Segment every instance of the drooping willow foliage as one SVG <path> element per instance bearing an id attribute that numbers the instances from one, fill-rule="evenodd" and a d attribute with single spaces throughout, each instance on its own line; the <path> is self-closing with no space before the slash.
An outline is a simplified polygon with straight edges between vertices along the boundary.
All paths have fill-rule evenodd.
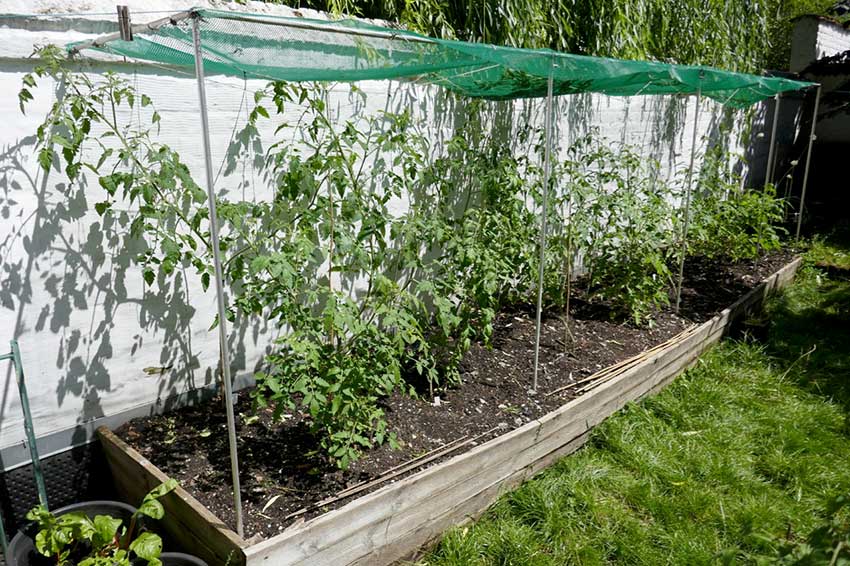
<path id="1" fill-rule="evenodd" d="M 298 7 L 309 7 L 334 13 L 384 19 L 430 35 L 528 48 L 546 47 L 574 53 L 631 59 L 647 59 L 689 64 L 704 64 L 737 71 L 757 71 L 776 59 L 770 55 L 780 48 L 776 38 L 787 40 L 790 18 L 799 12 L 780 0 L 557 0 L 269 0 L 275 3 Z M 807 0 L 822 11 L 822 0 Z"/>

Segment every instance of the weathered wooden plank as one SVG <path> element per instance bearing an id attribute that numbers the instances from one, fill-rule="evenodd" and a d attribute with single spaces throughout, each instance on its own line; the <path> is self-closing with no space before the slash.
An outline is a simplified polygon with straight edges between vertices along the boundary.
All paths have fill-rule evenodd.
<path id="1" fill-rule="evenodd" d="M 296 564 L 307 560 L 311 563 L 318 563 L 325 558 L 343 563 L 349 552 L 369 552 L 369 546 L 360 534 L 366 532 L 380 533 L 387 518 L 394 516 L 404 519 L 413 507 L 420 507 L 423 494 L 428 495 L 428 506 L 441 505 L 447 499 L 454 502 L 466 497 L 465 488 L 474 490 L 481 481 L 496 481 L 502 478 L 502 468 L 497 464 L 512 457 L 523 447 L 533 440 L 534 430 L 538 425 L 535 421 L 499 437 L 460 456 L 356 500 L 346 506 L 358 510 L 349 514 L 349 520 L 341 523 L 326 514 L 310 522 L 309 533 L 300 534 L 291 544 L 282 545 L 280 552 L 274 554 L 274 564 Z M 262 548 L 274 538 L 252 547 L 249 551 L 255 556 L 263 554 Z M 342 544 L 346 541 L 351 542 L 344 549 Z M 419 481 L 411 482 L 411 477 L 417 477 Z"/>
<path id="2" fill-rule="evenodd" d="M 489 486 L 472 497 L 458 503 L 442 514 L 426 518 L 416 529 L 377 549 L 373 553 L 358 560 L 353 564 L 365 566 L 376 564 L 390 564 L 404 558 L 412 557 L 418 549 L 432 543 L 445 532 L 447 523 L 454 526 L 460 526 L 478 518 L 485 512 L 491 503 L 558 460 L 574 452 L 584 444 L 590 435 L 590 430 L 578 437 L 574 438 L 543 458 L 531 465 L 514 472 L 500 483 Z"/>
<path id="3" fill-rule="evenodd" d="M 248 545 L 183 488 L 179 487 L 161 500 L 166 510 L 165 517 L 158 523 L 170 537 L 185 548 L 205 560 L 211 565 L 222 565 L 239 566 L 245 563 L 244 547 Z M 129 503 L 138 504 L 148 491 L 169 478 L 149 461 L 105 427 L 100 427 L 97 432 L 120 496 Z"/>
<path id="4" fill-rule="evenodd" d="M 722 338 L 733 321 L 761 303 L 768 293 L 791 280 L 799 264 L 797 259 L 709 321 L 683 334 L 683 339 L 649 356 L 642 362 L 541 418 L 438 465 L 391 484 L 335 510 L 250 547 L 192 499 L 195 516 L 210 515 L 198 521 L 208 520 L 214 528 L 192 536 L 200 543 L 203 534 L 225 538 L 245 552 L 239 557 L 250 566 L 261 564 L 279 566 L 303 564 L 334 566 L 352 564 L 385 565 L 408 555 L 450 526 L 482 513 L 500 494 L 530 477 L 559 458 L 577 449 L 587 438 L 592 428 L 628 403 L 660 389 L 695 361 L 707 349 Z M 126 473 L 140 465 L 153 466 L 136 453 L 134 457 L 114 458 Z"/>
<path id="5" fill-rule="evenodd" d="M 569 438 L 559 439 L 553 433 L 542 439 L 539 434 L 540 421 L 533 422 L 510 432 L 454 459 L 350 503 L 350 520 L 341 525 L 334 520 L 322 520 L 326 515 L 313 521 L 308 534 L 289 544 L 274 556 L 276 563 L 296 563 L 307 560 L 318 564 L 334 560 L 344 564 L 346 560 L 369 554 L 375 545 L 375 537 L 381 538 L 390 525 L 394 531 L 403 530 L 409 526 L 415 527 L 423 520 L 493 485 L 498 485 L 515 471 L 533 463 L 535 459 L 568 442 Z M 582 412 L 575 413 L 581 418 L 563 422 L 572 429 L 568 432 L 571 438 L 586 431 Z M 586 395 L 570 405 L 574 408 L 586 405 L 592 410 L 593 400 Z M 251 553 L 260 552 L 263 543 L 249 549 Z"/>

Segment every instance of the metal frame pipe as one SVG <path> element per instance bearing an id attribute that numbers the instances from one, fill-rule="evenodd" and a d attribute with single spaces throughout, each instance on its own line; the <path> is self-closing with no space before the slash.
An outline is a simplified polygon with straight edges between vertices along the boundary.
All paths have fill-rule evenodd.
<path id="1" fill-rule="evenodd" d="M 355 37 L 365 37 L 410 43 L 429 44 L 438 44 L 437 40 L 422 36 L 404 34 L 392 31 L 368 30 L 329 25 L 319 25 L 308 22 L 301 22 L 290 19 L 280 19 L 273 16 L 265 17 L 235 13 L 230 14 L 220 13 L 215 16 L 218 19 L 282 27 L 294 29 L 331 33 Z M 164 26 L 169 24 L 173 25 L 190 18 L 195 19 L 201 16 L 196 9 L 176 13 L 172 15 L 144 24 L 134 25 L 130 28 L 133 34 L 154 32 Z M 110 42 L 121 38 L 120 32 L 115 32 L 78 44 L 71 48 L 71 53 L 77 53 L 90 48 L 99 48 Z"/>
<path id="2" fill-rule="evenodd" d="M 191 11 L 182 11 L 166 17 L 162 18 L 143 24 L 139 24 L 130 26 L 130 30 L 134 36 L 139 33 L 148 33 L 155 32 L 164 26 L 169 24 L 174 25 L 193 16 Z M 121 32 L 116 32 L 101 36 L 92 40 L 83 42 L 74 46 L 69 50 L 72 55 L 80 52 L 85 49 L 102 47 L 112 41 L 121 39 Z"/>
<path id="3" fill-rule="evenodd" d="M 814 142 L 816 138 L 816 132 L 817 118 L 821 94 L 821 85 L 817 85 L 814 108 L 813 113 L 806 160 L 805 164 L 803 182 L 797 221 L 795 240 L 799 241 L 802 222 L 804 212 L 805 202 L 812 152 Z"/>
<path id="4" fill-rule="evenodd" d="M 205 88 L 203 61 L 199 23 L 199 16 L 195 15 L 192 21 L 192 28 L 195 64 L 198 86 L 204 155 L 205 161 L 211 242 L 213 255 L 218 316 L 221 374 L 224 392 L 224 401 L 227 419 L 228 439 L 234 497 L 234 505 L 237 534 L 243 537 L 244 531 L 237 445 L 236 438 L 229 350 L 222 264 L 220 256 L 219 234 L 210 143 L 209 122 Z"/>
<path id="5" fill-rule="evenodd" d="M 695 117 L 692 136 L 692 142 L 690 160 L 687 179 L 686 192 L 684 207 L 684 214 L 678 274 L 678 281 L 676 291 L 676 295 L 675 312 L 679 312 L 681 300 L 681 293 L 683 281 L 683 273 L 685 257 L 687 249 L 687 240 L 690 217 L 690 209 L 697 138 L 702 94 L 701 81 L 697 91 Z"/>
<path id="6" fill-rule="evenodd" d="M 532 392 L 537 392 L 538 386 L 540 339 L 542 319 L 542 308 L 545 266 L 546 238 L 548 206 L 548 198 L 551 170 L 551 150 L 552 140 L 554 61 L 553 57 L 548 78 L 545 112 L 545 120 L 544 177 L 542 191 L 542 209 L 540 225 L 540 239 L 539 243 L 540 253 L 538 271 L 538 287 L 536 313 L 534 365 Z"/>
<path id="7" fill-rule="evenodd" d="M 765 185 L 772 184 L 774 166 L 776 137 L 779 115 L 780 104 L 781 98 L 780 94 L 776 94 L 774 98 L 774 107 L 773 120 L 769 145 L 769 150 L 766 169 Z"/>
<path id="8" fill-rule="evenodd" d="M 348 36 L 367 37 L 395 41 L 426 44 L 436 44 L 439 42 L 433 38 L 394 32 L 390 30 L 386 31 L 363 29 L 322 24 L 320 25 L 288 19 L 276 19 L 273 15 L 267 18 L 233 12 L 216 14 L 215 19 L 228 20 L 297 29 L 329 33 L 334 33 Z"/>

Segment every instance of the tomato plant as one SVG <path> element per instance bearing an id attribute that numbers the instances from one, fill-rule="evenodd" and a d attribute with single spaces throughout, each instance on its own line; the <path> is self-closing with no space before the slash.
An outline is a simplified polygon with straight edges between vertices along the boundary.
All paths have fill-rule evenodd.
<path id="1" fill-rule="evenodd" d="M 676 249 L 676 192 L 660 178 L 657 163 L 641 158 L 635 148 L 609 143 L 594 131 L 578 140 L 555 166 L 548 187 L 542 181 L 543 131 L 521 122 L 515 129 L 515 141 L 528 152 L 514 150 L 481 125 L 491 110 L 482 101 L 465 104 L 452 137 L 438 148 L 431 145 L 421 121 L 411 110 L 360 112 L 344 119 L 334 115 L 332 98 L 344 95 L 332 85 L 273 82 L 255 93 L 247 123 L 236 137 L 239 151 L 251 153 L 272 193 L 264 200 L 217 196 L 224 278 L 232 293 L 227 316 L 261 317 L 274 327 L 275 335 L 252 393 L 257 408 L 280 418 L 288 411 L 302 411 L 329 458 L 344 469 L 368 447 L 397 440 L 388 427 L 381 401 L 394 393 L 416 395 L 425 381 L 429 390 L 460 384 L 459 364 L 473 343 L 489 343 L 496 314 L 508 305 L 531 305 L 537 289 L 541 201 L 546 190 L 551 201 L 544 282 L 546 304 L 568 310 L 574 277 L 582 269 L 588 298 L 611 305 L 613 313 L 644 325 L 669 299 L 670 261 Z M 65 88 L 38 130 L 38 159 L 45 171 L 60 167 L 74 183 L 93 173 L 104 196 L 94 207 L 140 242 L 138 261 L 146 285 L 164 285 L 187 268 L 193 268 L 205 290 L 213 277 L 206 196 L 177 152 L 157 139 L 160 118 L 151 99 L 114 73 L 97 80 L 65 68 L 57 48 L 44 48 L 34 73 L 26 75 L 19 99 L 24 109 L 38 78 L 53 75 Z M 705 176 L 690 250 L 706 254 L 724 252 L 746 258 L 777 245 L 775 198 L 732 191 L 717 176 Z M 347 91 L 348 103 L 365 108 L 366 94 L 353 84 Z M 274 129 L 274 142 L 261 151 L 260 129 Z M 145 119 L 146 126 L 129 121 L 132 114 Z"/>
<path id="2" fill-rule="evenodd" d="M 688 240 L 688 253 L 715 259 L 729 259 L 733 261 L 756 258 L 768 251 L 779 249 L 784 230 L 781 226 L 785 211 L 785 201 L 777 197 L 776 190 L 772 184 L 759 190 L 743 188 L 740 177 L 725 172 L 722 165 L 724 160 L 720 155 L 708 154 L 707 163 L 695 194 Z"/>
<path id="3" fill-rule="evenodd" d="M 641 158 L 634 148 L 624 145 L 617 147 L 601 139 L 595 131 L 577 140 L 568 151 L 568 159 L 559 167 L 560 174 L 566 178 L 564 193 L 558 203 L 564 211 L 564 237 L 554 243 L 562 248 L 564 304 L 568 302 L 575 255 L 580 254 L 588 297 L 611 304 L 613 314 L 629 316 L 636 324 L 651 322 L 651 312 L 669 303 L 668 291 L 671 281 L 669 262 L 674 236 L 671 218 L 675 212 L 672 206 L 672 189 L 658 177 L 657 163 Z"/>

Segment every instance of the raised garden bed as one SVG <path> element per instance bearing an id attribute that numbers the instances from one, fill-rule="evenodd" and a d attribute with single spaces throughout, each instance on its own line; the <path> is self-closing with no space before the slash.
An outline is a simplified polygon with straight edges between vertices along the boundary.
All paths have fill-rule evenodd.
<path id="1" fill-rule="evenodd" d="M 399 397 L 388 400 L 388 415 L 404 446 L 398 451 L 384 447 L 369 453 L 343 474 L 309 453 L 314 447 L 299 414 L 280 426 L 263 419 L 239 429 L 248 541 L 237 536 L 228 526 L 231 516 L 223 419 L 219 405 L 184 409 L 173 414 L 129 423 L 115 434 L 99 430 L 120 494 L 133 501 L 169 474 L 185 486 L 162 502 L 168 507 L 165 527 L 175 539 L 213 564 L 388 564 L 413 552 L 448 527 L 481 513 L 498 495 L 583 444 L 591 428 L 628 402 L 664 386 L 726 332 L 733 321 L 760 305 L 767 293 L 791 280 L 800 262 L 785 253 L 758 262 L 722 268 L 690 262 L 681 316 L 661 312 L 653 329 L 640 329 L 590 316 L 580 304 L 573 322 L 574 344 L 565 345 L 563 323 L 553 314 L 544 326 L 541 356 L 544 370 L 539 394 L 528 396 L 533 324 L 521 311 L 502 315 L 492 350 L 474 347 L 464 362 L 464 387 L 443 395 L 440 405 Z M 717 314 L 718 305 L 731 304 L 736 296 L 741 298 Z"/>

